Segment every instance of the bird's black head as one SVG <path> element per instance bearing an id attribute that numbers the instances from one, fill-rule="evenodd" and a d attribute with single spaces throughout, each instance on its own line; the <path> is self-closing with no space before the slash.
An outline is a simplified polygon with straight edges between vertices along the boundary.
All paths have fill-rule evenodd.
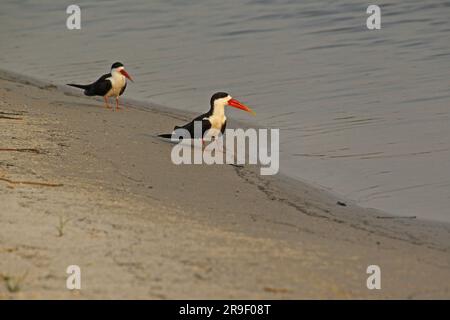
<path id="1" fill-rule="evenodd" d="M 123 67 L 123 64 L 120 62 L 114 62 L 116 63 L 112 64 L 111 69 L 120 68 L 118 67 Z"/>
<path id="2" fill-rule="evenodd" d="M 243 110 L 250 113 L 255 114 L 251 109 L 243 104 L 237 100 L 232 98 L 228 93 L 222 92 L 216 92 L 211 98 L 210 105 L 211 103 L 210 113 L 214 113 L 216 107 L 220 107 L 219 111 L 220 110 L 226 106 L 228 106 Z"/>
<path id="3" fill-rule="evenodd" d="M 211 98 L 210 103 L 211 107 L 215 106 L 214 105 L 214 101 L 218 99 L 224 98 L 228 96 L 229 96 L 229 94 L 224 92 L 218 92 L 214 94 L 213 94 Z"/>

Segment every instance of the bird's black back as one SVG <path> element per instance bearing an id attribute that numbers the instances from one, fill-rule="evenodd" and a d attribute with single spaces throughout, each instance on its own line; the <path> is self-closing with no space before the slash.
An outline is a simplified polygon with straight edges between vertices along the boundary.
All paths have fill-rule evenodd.
<path id="1" fill-rule="evenodd" d="M 190 122 L 182 126 L 176 126 L 174 127 L 174 131 L 181 128 L 187 130 L 190 134 L 191 138 L 198 138 L 196 139 L 202 138 L 204 133 L 211 128 L 211 123 L 206 119 L 211 115 L 211 111 L 208 111 L 208 112 L 201 115 L 197 117 Z M 201 137 L 195 136 L 195 130 L 194 132 L 195 126 L 195 122 L 198 122 L 201 121 L 202 125 L 201 124 L 202 129 L 201 133 L 202 135 Z"/>
<path id="2" fill-rule="evenodd" d="M 107 80 L 107 78 L 112 77 L 110 73 L 102 76 L 96 81 L 88 86 L 84 93 L 88 96 L 105 96 L 112 87 L 112 84 L 110 80 Z"/>

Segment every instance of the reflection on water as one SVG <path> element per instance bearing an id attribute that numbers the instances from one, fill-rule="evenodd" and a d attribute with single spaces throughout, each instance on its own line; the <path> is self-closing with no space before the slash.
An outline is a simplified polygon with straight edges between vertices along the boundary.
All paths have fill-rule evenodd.
<path id="1" fill-rule="evenodd" d="M 201 0 L 189 1 L 176 0 L 164 1 L 100 1 L 78 2 L 82 10 L 82 31 L 68 31 L 65 27 L 67 3 L 47 0 L 39 1 L 3 0 L 0 11 L 0 67 L 61 83 L 91 79 L 108 70 L 112 61 L 121 60 L 138 81 L 127 90 L 127 96 L 196 112 L 207 110 L 210 93 L 225 89 L 255 109 L 259 125 L 281 128 L 281 171 L 289 175 L 325 186 L 364 205 L 378 208 L 398 214 L 450 221 L 450 63 L 450 2 L 434 0 L 385 1 L 382 5 L 382 30 L 369 32 L 365 27 L 367 5 L 355 0 L 328 1 L 262 0 L 238 1 Z M 230 111 L 230 117 L 250 121 L 245 115 Z"/>

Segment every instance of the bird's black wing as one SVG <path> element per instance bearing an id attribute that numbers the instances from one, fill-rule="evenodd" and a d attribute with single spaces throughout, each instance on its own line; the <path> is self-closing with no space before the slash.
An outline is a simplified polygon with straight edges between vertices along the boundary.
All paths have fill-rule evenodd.
<path id="1" fill-rule="evenodd" d="M 181 128 L 186 130 L 190 133 L 191 137 L 191 138 L 195 138 L 198 139 L 203 138 L 203 134 L 208 130 L 211 128 L 211 124 L 209 120 L 207 119 L 209 115 L 209 113 L 205 113 L 197 117 L 190 122 L 182 126 L 175 126 L 174 130 L 180 129 Z M 199 122 L 197 121 L 201 121 L 202 125 L 201 137 L 197 136 L 195 136 L 195 122 Z"/>
<path id="2" fill-rule="evenodd" d="M 222 127 L 221 130 L 221 134 L 223 135 L 225 131 L 227 123 L 226 119 L 225 122 L 224 122 Z"/>
<path id="3" fill-rule="evenodd" d="M 121 90 L 119 95 L 122 95 L 124 92 L 126 88 L 127 84 L 125 81 L 125 84 Z"/>
<path id="4" fill-rule="evenodd" d="M 111 76 L 111 74 L 106 74 L 102 76 L 98 79 L 98 80 L 91 84 L 89 86 L 85 91 L 85 95 L 90 96 L 105 96 L 109 91 L 112 87 L 112 85 L 111 81 L 106 78 L 112 77 Z"/>

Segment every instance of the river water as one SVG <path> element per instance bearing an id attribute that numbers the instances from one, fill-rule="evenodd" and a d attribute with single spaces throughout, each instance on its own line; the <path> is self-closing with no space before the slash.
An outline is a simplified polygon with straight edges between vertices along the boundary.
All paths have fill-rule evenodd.
<path id="1" fill-rule="evenodd" d="M 66 25 L 66 9 L 73 1 L 22 1 L 2 0 L 0 6 L 0 68 L 59 83 L 92 81 L 100 74 L 107 73 L 112 62 L 122 61 L 135 79 L 124 96 L 199 113 L 208 109 L 210 95 L 217 91 L 227 91 L 257 111 L 256 117 L 230 109 L 228 117 L 268 127 L 281 129 L 281 171 L 289 176 L 320 185 L 351 199 L 363 206 L 381 209 L 396 214 L 450 222 L 450 1 L 427 0 L 381 1 L 366 2 L 353 0 L 321 1 L 257 0 L 242 1 L 228 0 L 77 1 L 81 11 L 82 30 L 67 30 Z M 381 8 L 381 30 L 367 30 L 366 25 L 368 4 L 378 4 Z"/>

